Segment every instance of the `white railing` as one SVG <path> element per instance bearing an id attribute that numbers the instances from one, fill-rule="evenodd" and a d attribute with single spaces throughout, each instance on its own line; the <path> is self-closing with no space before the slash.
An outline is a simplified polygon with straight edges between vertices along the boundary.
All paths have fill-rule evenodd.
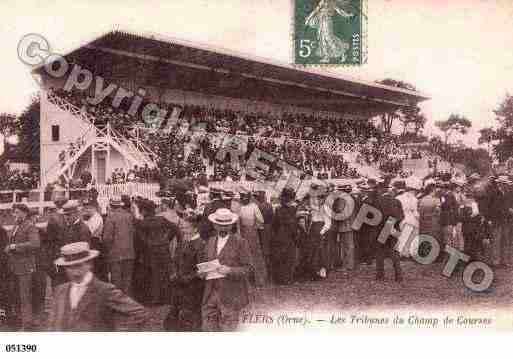
<path id="1" fill-rule="evenodd" d="M 48 92 L 47 95 L 48 100 L 63 110 L 69 112 L 73 115 L 79 118 L 86 123 L 90 125 L 94 126 L 95 121 L 95 117 L 84 111 L 73 104 L 57 96 L 50 92 Z M 133 149 L 138 151 L 145 155 L 145 157 L 143 161 L 148 162 L 148 165 L 153 166 L 154 164 L 154 159 L 156 158 L 156 154 L 139 140 L 138 132 L 135 139 L 128 139 L 123 135 L 117 132 L 117 135 L 126 141 L 130 142 L 133 147 Z M 135 130 L 138 131 L 138 127 L 136 125 Z"/>
<path id="2" fill-rule="evenodd" d="M 148 164 L 148 166 L 153 167 L 155 166 L 155 163 L 151 157 L 151 154 L 144 150 L 142 150 L 135 145 L 132 141 L 128 139 L 117 131 L 111 128 L 112 136 L 121 146 L 125 146 L 125 149 L 129 151 L 127 152 L 133 156 L 137 161 Z"/>
<path id="3" fill-rule="evenodd" d="M 147 183 L 129 182 L 127 183 L 118 184 L 102 185 L 96 185 L 94 186 L 98 192 L 100 197 L 107 198 L 109 199 L 115 196 L 128 195 L 132 197 L 135 196 L 140 196 L 146 198 L 152 199 L 156 198 L 156 192 L 158 192 L 160 188 L 159 184 L 153 183 Z"/>
<path id="4" fill-rule="evenodd" d="M 102 204 L 106 204 L 112 198 L 116 196 L 127 195 L 131 197 L 140 196 L 158 202 L 158 198 L 156 194 L 160 189 L 160 185 L 156 183 L 147 183 L 129 182 L 129 183 L 105 185 L 95 185 L 93 186 L 99 193 L 98 201 Z M 0 210 L 7 210 L 11 209 L 13 204 L 18 203 L 25 203 L 29 208 L 38 209 L 41 214 L 45 208 L 54 208 L 52 193 L 39 189 L 27 190 L 29 191 L 15 190 L 0 191 Z M 85 193 L 89 189 L 66 189 L 62 191 L 66 198 L 77 199 L 81 198 L 81 193 Z"/>
<path id="5" fill-rule="evenodd" d="M 96 131 L 95 138 L 111 138 L 115 143 L 119 145 L 119 148 L 125 152 L 124 154 L 136 164 L 141 165 L 148 164 L 149 167 L 155 167 L 155 154 L 145 146 L 137 140 L 138 134 L 134 140 L 128 139 L 110 126 L 95 125 L 95 117 L 91 115 L 64 99 L 49 92 L 46 95 L 49 102 L 58 108 L 69 113 L 82 121 L 88 125 L 88 130 L 79 139 L 86 137 L 93 129 Z M 71 165 L 75 161 L 81 156 L 76 156 L 77 153 L 83 154 L 83 147 L 73 156 L 67 156 L 64 162 L 59 159 L 45 170 L 45 177 L 58 166 L 60 166 L 57 173 L 54 177 L 59 178 Z M 95 142 L 87 141 L 85 149 Z"/>
<path id="6" fill-rule="evenodd" d="M 94 125 L 95 119 L 94 117 L 73 104 L 58 96 L 53 94 L 52 92 L 47 92 L 47 98 L 50 102 L 54 104 L 63 110 L 69 112 L 75 116 L 81 119 L 81 120 L 89 125 Z"/>

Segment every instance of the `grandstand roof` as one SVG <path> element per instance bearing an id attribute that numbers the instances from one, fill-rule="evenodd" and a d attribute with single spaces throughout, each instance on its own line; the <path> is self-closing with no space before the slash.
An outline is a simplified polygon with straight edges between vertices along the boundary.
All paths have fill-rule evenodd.
<path id="1" fill-rule="evenodd" d="M 141 34 L 116 30 L 105 33 L 71 51 L 65 56 L 82 65 L 84 61 L 98 68 L 97 62 L 103 62 L 102 68 L 111 66 L 112 78 L 123 76 L 135 76 L 134 66 L 137 61 L 152 61 L 164 67 L 159 74 L 153 74 L 160 86 L 178 87 L 177 80 L 168 74 L 189 73 L 180 77 L 181 83 L 188 83 L 190 90 L 209 90 L 213 93 L 230 97 L 244 97 L 285 104 L 299 105 L 332 111 L 357 113 L 366 110 L 381 112 L 387 107 L 410 106 L 430 98 L 419 92 L 354 79 L 338 74 L 302 67 L 295 67 L 288 64 L 236 53 L 222 49 L 213 49 L 207 46 L 152 34 Z M 114 62 L 121 57 L 125 66 L 115 66 Z M 191 84 L 191 80 L 199 77 L 205 80 Z M 230 88 L 229 83 L 238 83 L 237 89 Z M 105 59 L 110 57 L 110 62 Z"/>

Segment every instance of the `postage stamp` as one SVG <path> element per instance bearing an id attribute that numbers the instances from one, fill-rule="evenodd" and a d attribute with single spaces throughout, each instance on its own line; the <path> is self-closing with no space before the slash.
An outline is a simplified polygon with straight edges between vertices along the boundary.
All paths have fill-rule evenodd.
<path id="1" fill-rule="evenodd" d="M 366 29 L 367 21 L 366 0 L 294 0 L 294 24 L 293 29 L 294 51 L 294 65 L 360 65 L 366 63 L 367 58 Z"/>

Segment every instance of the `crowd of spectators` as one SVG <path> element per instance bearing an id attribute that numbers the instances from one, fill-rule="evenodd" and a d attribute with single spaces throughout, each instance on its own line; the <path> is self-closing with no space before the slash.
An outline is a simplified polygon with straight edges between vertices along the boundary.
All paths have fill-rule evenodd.
<path id="1" fill-rule="evenodd" d="M 6 166 L 0 167 L 0 176 L 2 179 L 0 182 L 0 191 L 9 190 L 28 190 L 32 189 L 37 188 L 39 181 L 39 172 L 35 170 L 27 171 L 23 171 L 16 169 L 11 170 Z"/>
<path id="2" fill-rule="evenodd" d="M 153 183 L 159 181 L 159 171 L 155 168 L 150 168 L 147 164 L 140 167 L 136 165 L 132 168 L 125 172 L 124 168 L 116 168 L 112 173 L 110 180 L 107 181 L 107 184 L 115 184 L 132 183 L 136 182 L 141 183 Z"/>
<path id="3" fill-rule="evenodd" d="M 113 175 L 111 183 L 161 178 L 192 178 L 205 177 L 215 180 L 221 180 L 227 177 L 238 178 L 245 175 L 242 169 L 255 147 L 276 157 L 275 163 L 269 163 L 270 169 L 268 176 L 282 175 L 277 161 L 284 161 L 305 173 L 320 178 L 332 178 L 355 177 L 359 175 L 354 165 L 347 157 L 348 152 L 357 153 L 357 163 L 375 166 L 383 171 L 398 174 L 402 168 L 402 160 L 409 158 L 419 158 L 420 153 L 403 147 L 391 140 L 386 140 L 381 131 L 369 121 L 354 121 L 343 118 L 286 113 L 279 115 L 268 112 L 252 113 L 194 105 L 182 105 L 169 103 L 158 107 L 166 113 L 168 118 L 163 120 L 158 131 L 153 128 L 148 128 L 143 137 L 145 143 L 158 157 L 158 170 L 149 175 L 133 170 L 126 173 L 118 169 Z M 81 91 L 52 90 L 56 95 L 65 99 L 93 116 L 97 125 L 109 123 L 120 132 L 128 136 L 129 129 L 136 125 L 147 127 L 148 121 L 143 121 L 141 109 L 133 115 L 128 114 L 128 104 L 121 103 L 118 109 L 112 108 L 112 102 L 109 98 L 96 106 L 90 105 Z M 234 166 L 229 155 L 220 158 L 218 152 L 226 135 L 236 135 L 246 140 L 240 149 L 239 166 Z M 201 133 L 200 138 L 194 138 L 197 133 Z M 172 117 L 175 121 L 169 126 Z M 144 108 L 144 101 L 140 108 Z"/>
<path id="4" fill-rule="evenodd" d="M 175 114 L 178 119 L 188 122 L 203 123 L 206 132 L 224 132 L 249 136 L 270 137 L 280 137 L 286 134 L 287 138 L 315 141 L 321 141 L 328 138 L 344 143 L 365 143 L 369 137 L 380 136 L 380 131 L 367 121 L 351 120 L 339 117 L 318 116 L 302 114 L 283 113 L 279 115 L 268 112 L 247 113 L 228 109 L 219 109 L 195 105 L 185 105 L 169 103 L 159 105 L 160 113 L 166 113 L 169 118 Z M 51 92 L 92 115 L 95 119 L 95 124 L 100 125 L 109 123 L 115 128 L 122 131 L 137 124 L 143 125 L 153 123 L 147 118 L 143 120 L 143 114 L 148 117 L 144 110 L 146 102 L 142 102 L 138 109 L 133 115 L 128 112 L 130 104 L 122 101 L 117 108 L 113 108 L 111 99 L 107 98 L 99 104 L 91 105 L 83 92 L 76 90 L 69 91 L 51 88 Z M 167 126 L 168 119 L 161 122 L 161 126 Z M 155 116 L 157 114 L 153 113 L 149 115 Z"/>

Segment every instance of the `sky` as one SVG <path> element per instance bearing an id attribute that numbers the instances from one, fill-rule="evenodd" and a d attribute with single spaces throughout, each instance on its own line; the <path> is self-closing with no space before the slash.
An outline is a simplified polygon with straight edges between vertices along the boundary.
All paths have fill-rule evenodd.
<path id="1" fill-rule="evenodd" d="M 390 78 L 409 82 L 432 98 L 420 105 L 427 118 L 426 133 L 437 133 L 433 122 L 447 119 L 452 112 L 464 115 L 472 121 L 474 130 L 462 140 L 469 145 L 476 145 L 478 136 L 477 130 L 495 124 L 493 111 L 509 92 L 513 94 L 513 0 L 368 0 L 368 64 L 356 67 L 329 68 L 329 71 L 368 81 Z M 17 45 L 22 36 L 31 33 L 40 34 L 48 40 L 54 52 L 63 52 L 114 28 L 155 33 L 288 63 L 292 61 L 291 24 L 293 0 L 73 0 L 1 0 L 0 7 L 2 18 L 0 25 L 0 42 L 3 48 L 1 61 L 3 86 L 0 92 L 0 112 L 20 113 L 38 89 L 27 67 L 17 58 Z"/>

